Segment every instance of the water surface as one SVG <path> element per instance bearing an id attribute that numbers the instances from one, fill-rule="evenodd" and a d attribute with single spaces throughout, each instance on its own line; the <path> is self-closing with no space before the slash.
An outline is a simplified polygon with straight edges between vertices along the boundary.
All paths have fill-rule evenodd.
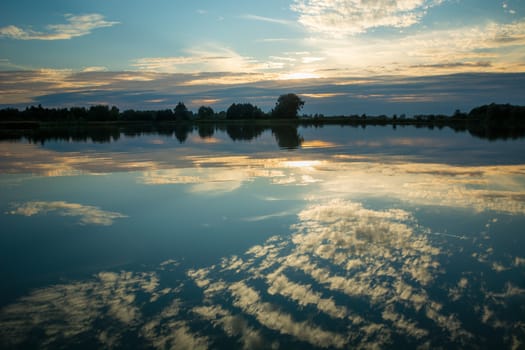
<path id="1" fill-rule="evenodd" d="M 315 128 L 174 130 L 167 132 L 112 132 L 109 137 L 73 136 L 12 139 L 0 143 L 0 274 L 0 336 L 2 348 L 148 348 L 201 349 L 261 348 L 290 349 L 327 348 L 519 348 L 525 345 L 525 164 L 523 139 L 487 141 L 449 130 L 379 127 L 360 128 L 329 126 Z"/>

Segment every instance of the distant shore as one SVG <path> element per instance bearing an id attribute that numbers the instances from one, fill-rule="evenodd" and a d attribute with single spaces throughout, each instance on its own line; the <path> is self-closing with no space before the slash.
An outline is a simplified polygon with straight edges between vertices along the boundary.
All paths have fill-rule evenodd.
<path id="1" fill-rule="evenodd" d="M 187 111 L 181 116 L 169 111 L 129 111 L 119 112 L 116 107 L 96 106 L 89 108 L 49 109 L 39 106 L 20 111 L 16 109 L 0 109 L 0 139 L 52 134 L 54 129 L 56 134 L 61 134 L 69 130 L 78 133 L 81 128 L 96 128 L 111 129 L 113 135 L 119 128 L 125 131 L 136 130 L 149 130 L 164 133 L 170 131 L 189 132 L 193 129 L 202 130 L 203 136 L 212 133 L 214 129 L 232 129 L 248 130 L 252 133 L 267 129 L 275 130 L 284 128 L 311 127 L 321 127 L 325 125 L 336 125 L 356 127 L 379 126 L 392 126 L 393 128 L 407 126 L 434 128 L 443 128 L 447 127 L 459 132 L 467 132 L 480 138 L 493 139 L 520 138 L 525 136 L 525 106 L 517 106 L 506 104 L 491 104 L 474 108 L 468 113 L 457 111 L 452 115 L 417 115 L 409 117 L 404 115 L 380 116 L 357 115 L 339 116 L 305 115 L 289 118 L 271 118 L 272 114 L 266 114 L 251 105 L 241 105 L 253 108 L 257 113 L 249 114 L 252 118 L 242 118 L 242 114 L 230 119 L 226 112 L 217 113 L 211 112 L 205 117 Z"/>

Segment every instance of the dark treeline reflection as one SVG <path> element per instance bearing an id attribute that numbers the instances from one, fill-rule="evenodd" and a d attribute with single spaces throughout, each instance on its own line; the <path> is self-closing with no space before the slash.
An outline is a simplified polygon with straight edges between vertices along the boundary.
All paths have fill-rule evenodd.
<path id="1" fill-rule="evenodd" d="M 107 143 L 116 141 L 123 137 L 138 137 L 151 134 L 174 138 L 181 144 L 186 142 L 190 134 L 196 134 L 202 139 L 212 138 L 216 132 L 227 135 L 233 141 L 248 141 L 256 139 L 267 131 L 271 131 L 279 147 L 289 149 L 299 148 L 303 140 L 298 131 L 298 125 L 285 124 L 270 126 L 251 123 L 179 123 L 175 124 L 141 124 L 119 125 L 112 124 L 102 125 L 78 125 L 26 128 L 20 128 L 0 129 L 0 140 L 6 140 L 13 141 L 25 139 L 32 143 L 43 144 L 54 141 Z"/>
<path id="2" fill-rule="evenodd" d="M 303 138 L 298 134 L 297 127 L 290 125 L 279 125 L 271 128 L 272 133 L 274 136 L 277 143 L 280 148 L 291 149 L 297 148 L 302 144 Z"/>
<path id="3" fill-rule="evenodd" d="M 467 132 L 476 137 L 491 140 L 515 139 L 525 137 L 525 127 L 518 127 L 508 128 L 504 126 L 492 125 L 488 123 L 478 123 L 466 124 L 462 123 L 443 125 L 439 123 L 426 123 L 414 124 L 369 122 L 349 121 L 342 122 L 336 118 L 332 120 L 319 122 L 313 120 L 307 121 L 271 123 L 265 124 L 249 122 L 191 122 L 175 123 L 99 124 L 72 124 L 48 126 L 36 124 L 11 124 L 5 128 L 0 128 L 0 140 L 15 141 L 25 139 L 32 143 L 38 143 L 42 144 L 53 141 L 66 141 L 104 143 L 118 141 L 122 136 L 129 137 L 137 137 L 152 134 L 175 138 L 181 144 L 186 142 L 190 134 L 195 134 L 202 139 L 212 138 L 217 133 L 226 134 L 232 141 L 245 142 L 256 139 L 267 131 L 271 132 L 278 146 L 284 149 L 293 149 L 301 146 L 303 139 L 298 130 L 299 126 L 303 127 L 322 128 L 326 125 L 338 125 L 353 128 L 365 128 L 369 125 L 375 127 L 379 126 L 395 128 L 410 127 L 436 129 L 450 128 L 457 132 Z"/>

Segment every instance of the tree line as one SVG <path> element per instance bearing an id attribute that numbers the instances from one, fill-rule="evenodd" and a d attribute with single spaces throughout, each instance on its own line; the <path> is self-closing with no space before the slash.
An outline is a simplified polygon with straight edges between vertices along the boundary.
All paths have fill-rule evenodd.
<path id="1" fill-rule="evenodd" d="M 226 111 L 215 112 L 211 106 L 201 106 L 196 113 L 188 109 L 184 103 L 180 102 L 172 109 L 143 111 L 130 109 L 121 112 L 116 106 L 96 105 L 90 107 L 52 108 L 45 108 L 40 105 L 27 107 L 23 110 L 8 108 L 0 110 L 0 121 L 8 121 L 67 122 L 114 122 L 121 121 L 125 122 L 142 121 L 156 122 L 177 121 L 208 120 L 244 120 L 267 119 L 297 119 L 299 110 L 303 107 L 304 103 L 297 95 L 292 93 L 279 96 L 274 109 L 267 113 L 263 112 L 260 108 L 250 103 L 231 104 Z"/>
<path id="2" fill-rule="evenodd" d="M 32 106 L 22 110 L 7 108 L 0 110 L 0 129 L 25 129 L 38 128 L 42 124 L 78 124 L 95 122 L 126 123 L 130 122 L 145 123 L 188 123 L 233 121 L 238 122 L 260 121 L 272 124 L 275 119 L 293 123 L 295 125 L 320 127 L 324 125 L 346 125 L 366 127 L 368 125 L 390 125 L 395 126 L 412 125 L 418 127 L 439 128 L 448 127 L 458 131 L 467 131 L 475 136 L 491 139 L 524 137 L 525 133 L 525 107 L 507 104 L 490 104 L 476 107 L 467 113 L 457 110 L 451 115 L 416 115 L 409 117 L 405 115 L 394 115 L 390 117 L 385 115 L 373 116 L 365 115 L 343 115 L 326 117 L 320 114 L 299 116 L 299 112 L 304 105 L 304 101 L 294 93 L 279 96 L 273 109 L 267 113 L 251 103 L 232 103 L 226 111 L 215 112 L 211 106 L 201 106 L 196 113 L 189 110 L 182 101 L 172 109 L 148 111 L 132 110 L 120 111 L 116 106 L 98 105 L 89 107 L 53 108 L 45 108 L 41 106 Z M 206 126 L 200 128 L 205 132 Z"/>
<path id="3" fill-rule="evenodd" d="M 113 123 L 93 125 L 73 124 L 57 125 L 26 129 L 0 129 L 0 141 L 18 141 L 23 139 L 35 144 L 44 144 L 51 142 L 64 141 L 106 143 L 118 141 L 122 137 L 131 138 L 149 135 L 158 135 L 176 139 L 182 145 L 188 140 L 189 136 L 196 133 L 202 139 L 213 138 L 216 133 L 225 134 L 234 142 L 241 142 L 250 141 L 262 136 L 263 132 L 271 132 L 279 148 L 292 149 L 299 147 L 303 143 L 303 138 L 299 133 L 298 126 L 291 123 L 281 123 L 274 125 L 262 125 L 255 123 L 236 122 L 236 123 L 135 123 L 117 124 Z"/>

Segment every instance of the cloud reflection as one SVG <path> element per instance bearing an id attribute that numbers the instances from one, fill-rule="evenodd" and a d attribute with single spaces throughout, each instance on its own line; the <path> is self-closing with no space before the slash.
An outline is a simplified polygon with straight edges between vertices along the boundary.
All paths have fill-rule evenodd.
<path id="1" fill-rule="evenodd" d="M 0 149 L 5 156 L 0 163 L 0 171 L 4 173 L 27 173 L 42 176 L 58 176 L 87 174 L 94 175 L 118 172 L 137 172 L 137 181 L 149 185 L 184 185 L 193 193 L 223 194 L 234 191 L 257 179 L 268 179 L 273 185 L 282 186 L 307 185 L 303 197 L 321 199 L 338 198 L 343 195 L 355 198 L 387 198 L 399 200 L 417 206 L 437 206 L 470 209 L 477 212 L 492 211 L 514 214 L 525 214 L 525 186 L 521 178 L 525 172 L 525 165 L 481 165 L 473 166 L 438 162 L 434 159 L 421 159 L 410 156 L 386 156 L 379 154 L 364 154 L 359 155 L 332 153 L 322 150 L 316 153 L 315 149 L 331 147 L 336 145 L 316 140 L 307 148 L 314 147 L 311 152 L 289 154 L 285 157 L 275 157 L 273 153 L 262 152 L 240 155 L 228 153 L 219 156 L 211 150 L 193 148 L 186 149 L 178 155 L 173 154 L 168 145 L 151 151 L 131 152 L 55 152 L 26 144 L 0 144 Z M 407 139 L 385 139 L 377 147 L 408 146 L 427 146 L 433 140 L 423 138 Z"/>
<path id="2" fill-rule="evenodd" d="M 451 342 L 463 342 L 470 338 L 469 333 L 462 329 L 461 323 L 454 315 L 445 314 L 437 301 L 433 301 L 427 290 L 440 272 L 440 264 L 437 258 L 441 253 L 440 249 L 432 245 L 427 235 L 417 229 L 417 224 L 410 213 L 397 209 L 380 211 L 365 208 L 359 203 L 344 201 L 332 201 L 324 204 L 313 205 L 299 213 L 299 223 L 294 226 L 295 233 L 289 241 L 273 237 L 264 245 L 251 248 L 243 260 L 237 257 L 224 261 L 220 267 L 223 271 L 235 270 L 235 275 L 220 273 L 216 267 L 202 269 L 189 275 L 207 296 L 208 307 L 216 307 L 215 302 L 224 302 L 228 294 L 233 298 L 232 305 L 239 308 L 245 313 L 256 318 L 261 325 L 307 342 L 316 347 L 329 347 L 342 348 L 350 345 L 364 348 L 385 346 L 391 342 L 394 334 L 418 341 L 430 337 L 424 321 L 414 315 L 424 312 L 434 326 L 449 334 Z M 317 324 L 297 319 L 303 310 L 315 309 L 320 316 L 349 321 L 349 334 L 338 334 L 326 328 L 326 322 Z M 363 307 L 383 310 L 381 319 L 368 319 L 360 312 Z M 206 292 L 218 275 L 229 281 L 224 288 Z M 272 302 L 277 295 L 287 301 L 278 305 Z M 293 315 L 285 312 L 282 305 L 295 310 Z M 297 274 L 304 274 L 302 278 L 297 279 Z M 312 281 L 307 284 L 301 280 Z"/>
<path id="3" fill-rule="evenodd" d="M 62 216 L 69 216 L 80 217 L 80 223 L 85 224 L 109 226 L 112 225 L 115 219 L 126 218 L 127 216 L 117 212 L 104 211 L 97 207 L 61 201 L 52 201 L 48 202 L 42 201 L 33 201 L 20 204 L 11 204 L 15 208 L 5 213 L 12 215 L 32 216 L 40 214 L 45 214 L 49 212 L 56 212 Z"/>
<path id="4" fill-rule="evenodd" d="M 445 236 L 432 235 L 430 230 L 420 225 L 411 212 L 395 208 L 375 209 L 347 199 L 331 199 L 311 202 L 299 214 L 291 236 L 275 236 L 237 256 L 225 257 L 217 264 L 197 268 L 184 266 L 171 258 L 148 272 L 100 272 L 90 280 L 56 285 L 36 290 L 0 311 L 0 335 L 4 346 L 17 347 L 31 337 L 46 334 L 42 348 L 53 348 L 65 342 L 79 342 L 91 335 L 105 347 L 124 347 L 130 342 L 156 348 L 193 349 L 217 348 L 227 344 L 244 349 L 300 347 L 307 344 L 315 348 L 383 348 L 397 345 L 436 347 L 461 347 L 484 344 L 487 340 L 479 331 L 480 326 L 503 331 L 489 336 L 500 336 L 498 343 L 514 347 L 525 335 L 524 324 L 511 315 L 512 300 L 522 300 L 525 291 L 517 281 L 509 281 L 499 286 L 485 283 L 498 272 L 492 271 L 489 264 L 471 256 L 471 263 L 486 267 L 465 272 L 455 281 L 447 277 L 448 259 L 466 240 L 447 245 Z M 523 258 L 511 255 L 507 272 L 520 270 Z M 486 251 L 486 246 L 479 245 L 479 250 Z M 108 326 L 101 330 L 100 322 Z"/>
<path id="5" fill-rule="evenodd" d="M 121 341 L 122 335 L 121 327 L 134 327 L 142 318 L 138 300 L 140 294 L 154 295 L 159 293 L 158 277 L 154 273 L 110 272 L 101 272 L 92 280 L 58 285 L 36 290 L 21 299 L 16 303 L 7 306 L 1 310 L 0 322 L 2 326 L 0 332 L 3 346 L 15 348 L 25 342 L 32 331 L 39 329 L 46 335 L 40 344 L 41 348 L 54 348 L 57 342 L 70 341 L 89 333 L 98 333 L 98 338 L 101 342 L 106 342 L 113 345 Z M 98 332 L 95 323 L 104 319 L 116 322 L 108 327 L 105 332 Z"/>

